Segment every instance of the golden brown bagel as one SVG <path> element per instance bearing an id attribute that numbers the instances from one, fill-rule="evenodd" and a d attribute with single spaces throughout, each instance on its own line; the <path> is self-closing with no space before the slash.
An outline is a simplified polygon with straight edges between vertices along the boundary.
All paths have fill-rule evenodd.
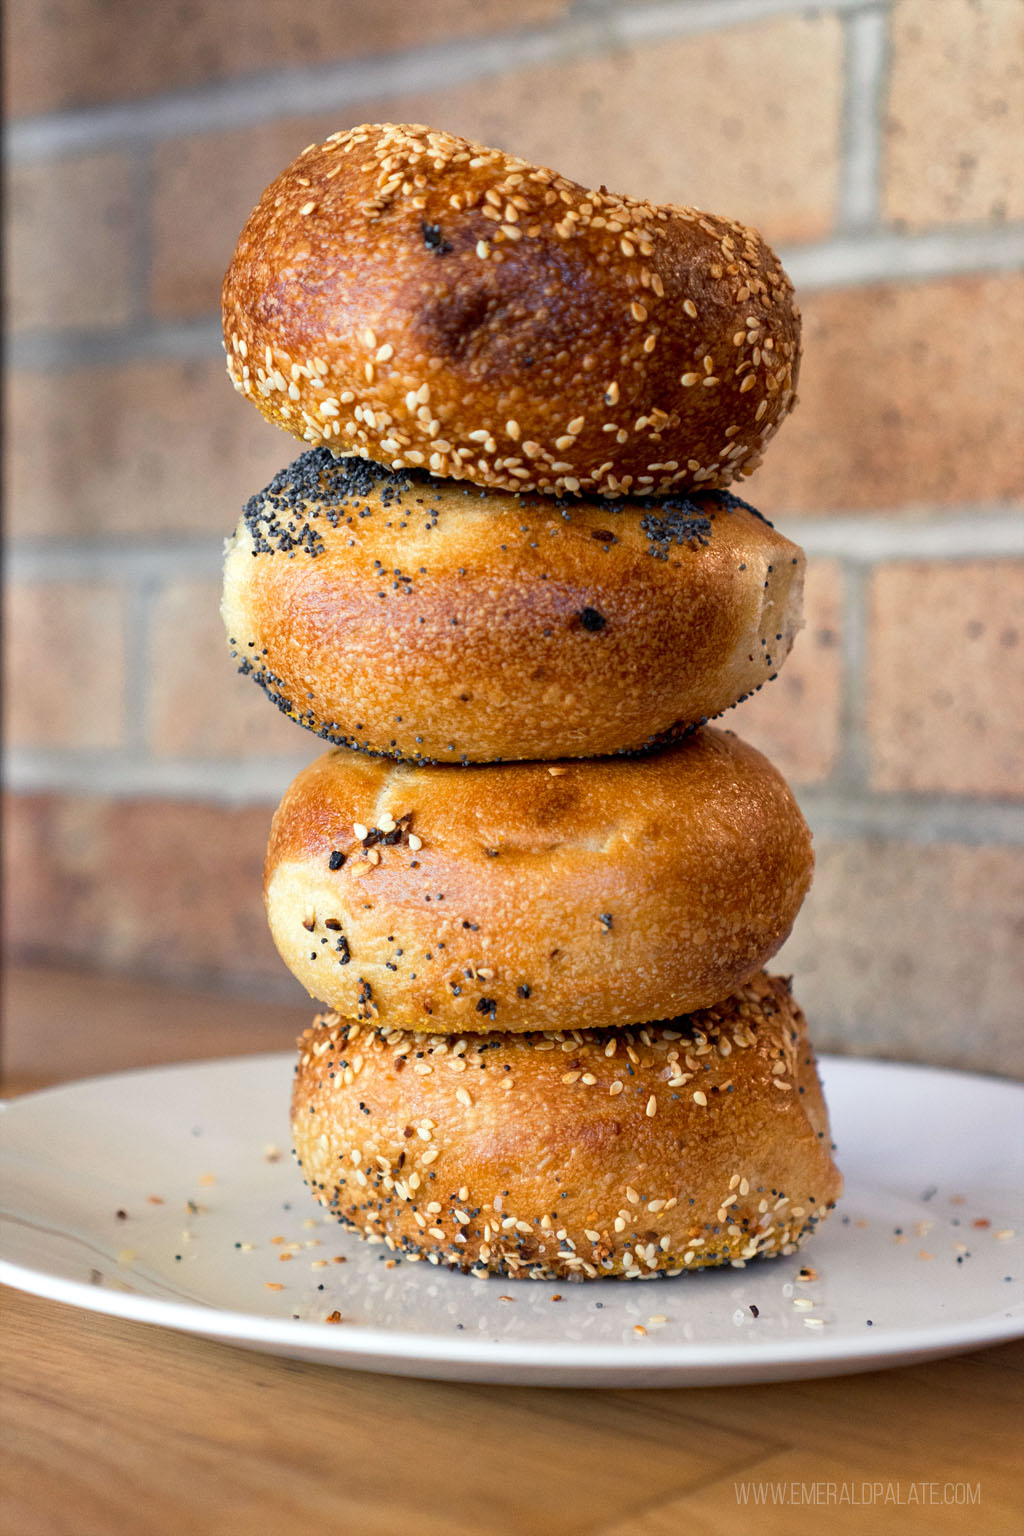
<path id="1" fill-rule="evenodd" d="M 711 1010 L 644 1029 L 441 1037 L 341 1022 L 330 1014 L 303 1034 L 292 1102 L 294 1147 L 313 1194 L 338 1220 L 410 1257 L 512 1278 L 641 1278 L 662 1270 L 672 1274 L 793 1251 L 837 1200 L 843 1183 L 831 1158 L 827 1115 L 803 1018 L 784 980 L 762 974 Z"/>
<path id="2" fill-rule="evenodd" d="M 765 758 L 731 734 L 704 727 L 678 744 L 643 757 L 466 767 L 396 765 L 334 748 L 305 769 L 289 788 L 274 818 L 263 885 L 270 927 L 281 957 L 310 993 L 344 1016 L 433 1032 L 601 1027 L 669 1018 L 711 1004 L 745 982 L 783 943 L 810 884 L 813 861 L 809 831 L 782 777 Z"/>
<path id="3" fill-rule="evenodd" d="M 514 490 L 658 494 L 680 487 L 720 487 L 752 471 L 794 401 L 799 359 L 799 316 L 787 275 L 757 232 L 727 218 L 583 188 L 548 169 L 419 125 L 366 124 L 310 146 L 267 189 L 243 230 L 223 287 L 224 339 L 232 381 L 268 419 L 310 444 L 351 450 L 394 467 L 420 466 L 439 475 Z"/>
<path id="4" fill-rule="evenodd" d="M 394 473 L 360 459 L 336 460 L 324 448 L 307 453 L 250 501 L 226 554 L 223 611 L 233 656 L 291 718 L 328 740 L 403 759 L 450 762 L 597 756 L 642 747 L 723 711 L 775 675 L 799 626 L 804 564 L 802 552 L 727 491 L 613 502 L 590 498 L 567 505 L 550 497 L 478 491 L 407 470 Z"/>

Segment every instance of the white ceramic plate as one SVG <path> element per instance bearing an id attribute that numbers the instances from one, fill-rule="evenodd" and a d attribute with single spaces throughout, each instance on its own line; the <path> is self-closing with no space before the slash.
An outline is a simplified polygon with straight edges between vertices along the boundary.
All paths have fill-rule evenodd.
<path id="1" fill-rule="evenodd" d="M 380 1372 L 479 1381 L 564 1385 L 702 1385 L 779 1380 L 873 1369 L 994 1343 L 1024 1333 L 1024 1210 L 1024 1090 L 1006 1082 L 924 1068 L 829 1057 L 821 1065 L 847 1194 L 801 1255 L 668 1279 L 573 1283 L 482 1281 L 393 1257 L 323 1221 L 290 1158 L 287 1106 L 292 1057 L 275 1055 L 127 1073 L 60 1087 L 12 1101 L 3 1108 L 0 1281 L 58 1301 L 283 1355 Z"/>

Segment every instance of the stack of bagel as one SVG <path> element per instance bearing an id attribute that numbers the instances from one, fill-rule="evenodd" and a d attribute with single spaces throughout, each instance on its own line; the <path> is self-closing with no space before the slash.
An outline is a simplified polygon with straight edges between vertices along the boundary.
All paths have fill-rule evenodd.
<path id="1" fill-rule="evenodd" d="M 237 665 L 291 718 L 333 745 L 289 787 L 274 818 L 264 876 L 269 927 L 285 963 L 326 1009 L 302 1036 L 293 1096 L 293 1143 L 313 1195 L 340 1221 L 407 1258 L 517 1278 L 649 1277 L 792 1251 L 829 1210 L 841 1188 L 805 1022 L 786 981 L 762 970 L 787 935 L 812 879 L 811 837 L 785 781 L 759 753 L 708 721 L 775 676 L 800 625 L 804 554 L 727 487 L 752 470 L 795 399 L 800 323 L 786 274 L 756 231 L 716 216 L 587 190 L 550 171 L 424 126 L 367 124 L 308 147 L 266 191 L 243 231 L 224 285 L 224 340 L 232 382 L 269 419 L 304 441 L 307 450 L 248 503 L 226 553 L 223 613 Z"/>

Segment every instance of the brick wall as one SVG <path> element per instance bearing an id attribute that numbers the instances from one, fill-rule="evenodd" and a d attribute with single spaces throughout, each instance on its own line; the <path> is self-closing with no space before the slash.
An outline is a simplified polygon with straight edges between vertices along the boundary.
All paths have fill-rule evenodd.
<path id="1" fill-rule="evenodd" d="M 266 182 L 312 138 L 367 118 L 416 119 L 463 132 L 616 189 L 702 205 L 755 222 L 781 248 L 806 312 L 802 402 L 748 492 L 812 557 L 806 629 L 782 677 L 727 722 L 767 750 L 794 783 L 818 840 L 817 882 L 784 955 L 825 1047 L 1021 1071 L 1020 959 L 1024 601 L 1022 520 L 1024 177 L 1021 0 L 822 0 L 811 10 L 784 0 L 382 0 L 311 7 L 293 0 L 223 0 L 217 5 L 8 0 L 7 14 L 9 367 L 7 383 L 7 922 L 14 955 L 298 996 L 271 948 L 259 904 L 259 869 L 270 811 L 292 774 L 319 749 L 232 673 L 216 613 L 220 546 L 243 500 L 296 452 L 229 388 L 220 363 L 218 283 L 241 224 Z"/>

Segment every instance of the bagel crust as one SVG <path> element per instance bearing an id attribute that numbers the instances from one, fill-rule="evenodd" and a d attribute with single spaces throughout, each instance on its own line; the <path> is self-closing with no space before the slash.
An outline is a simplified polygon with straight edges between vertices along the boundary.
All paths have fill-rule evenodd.
<path id="1" fill-rule="evenodd" d="M 231 379 L 265 416 L 305 442 L 488 486 L 555 493 L 664 494 L 678 488 L 718 488 L 752 472 L 795 399 L 801 326 L 789 278 L 759 233 L 737 222 L 687 207 L 664 206 L 584 188 L 545 168 L 421 125 L 364 124 L 309 147 L 267 189 L 243 230 L 223 287 L 224 336 Z"/>
<path id="2" fill-rule="evenodd" d="M 233 657 L 285 713 L 326 740 L 401 759 L 456 762 L 596 756 L 641 748 L 718 714 L 775 676 L 800 625 L 804 554 L 729 492 L 698 493 L 694 498 L 559 501 L 534 494 L 472 491 L 417 472 L 390 472 L 359 459 L 336 460 L 324 449 L 307 453 L 250 502 L 226 553 L 223 612 Z"/>
<path id="3" fill-rule="evenodd" d="M 334 748 L 303 771 L 289 788 L 273 820 L 263 885 L 270 927 L 281 957 L 308 991 L 344 1017 L 430 1032 L 601 1027 L 670 1018 L 712 1004 L 744 983 L 784 942 L 810 884 L 813 862 L 810 833 L 784 780 L 765 758 L 728 732 L 705 727 L 675 745 L 641 757 L 466 767 L 394 765 Z"/>
<path id="4" fill-rule="evenodd" d="M 294 1149 L 313 1194 L 340 1222 L 406 1256 L 484 1275 L 545 1279 L 646 1278 L 793 1252 L 831 1208 L 843 1185 L 831 1157 L 827 1114 L 804 1021 L 785 980 L 760 974 L 713 1009 L 639 1030 L 466 1035 L 443 1038 L 320 1017 L 302 1037 L 292 1103 Z"/>

